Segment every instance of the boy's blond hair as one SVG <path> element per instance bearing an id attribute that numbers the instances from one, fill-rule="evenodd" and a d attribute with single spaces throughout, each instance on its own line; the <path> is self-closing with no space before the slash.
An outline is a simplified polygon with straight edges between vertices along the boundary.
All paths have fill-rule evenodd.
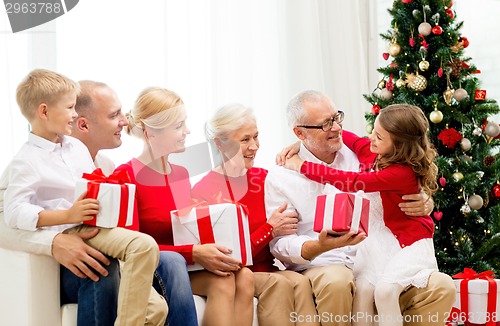
<path id="1" fill-rule="evenodd" d="M 80 91 L 80 86 L 76 82 L 61 74 L 49 70 L 41 69 L 35 69 L 28 74 L 18 86 L 16 92 L 16 100 L 24 117 L 30 122 L 35 116 L 36 110 L 41 103 L 54 104 L 59 98 L 63 94 L 73 91 L 78 95 Z"/>

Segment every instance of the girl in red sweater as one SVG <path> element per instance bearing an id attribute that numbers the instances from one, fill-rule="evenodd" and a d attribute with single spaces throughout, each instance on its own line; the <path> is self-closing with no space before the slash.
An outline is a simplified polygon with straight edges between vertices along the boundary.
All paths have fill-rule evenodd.
<path id="1" fill-rule="evenodd" d="M 376 119 L 370 138 L 360 138 L 351 133 L 344 131 L 342 135 L 344 144 L 356 153 L 364 171 L 360 172 L 346 172 L 310 162 L 305 162 L 296 155 L 286 160 L 285 167 L 293 169 L 318 182 L 332 184 L 341 191 L 354 192 L 361 190 L 374 193 L 369 195 L 371 199 L 369 237 L 359 246 L 353 270 L 356 277 L 357 290 L 364 292 L 355 310 L 373 313 L 373 297 L 379 314 L 379 325 L 385 326 L 403 325 L 403 318 L 400 312 L 399 299 L 401 292 L 411 286 L 426 287 L 430 274 L 437 270 L 433 244 L 433 235 L 434 225 L 430 216 L 413 217 L 404 214 L 397 205 L 402 202 L 401 196 L 408 193 L 416 193 L 421 189 L 430 197 L 436 190 L 437 167 L 433 161 L 437 153 L 432 146 L 427 135 L 428 121 L 421 109 L 415 106 L 403 104 L 395 104 L 384 108 Z M 373 324 L 368 320 L 358 321 L 357 325 L 368 325 Z"/>

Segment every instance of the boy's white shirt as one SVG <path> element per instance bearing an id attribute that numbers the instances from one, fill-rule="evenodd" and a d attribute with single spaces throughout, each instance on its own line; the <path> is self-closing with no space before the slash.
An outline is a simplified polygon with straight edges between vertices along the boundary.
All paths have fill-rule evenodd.
<path id="1" fill-rule="evenodd" d="M 6 178 L 7 168 L 0 179 L 0 247 L 12 250 L 22 251 L 35 254 L 52 255 L 52 244 L 55 237 L 61 232 L 57 230 L 51 230 L 41 229 L 34 231 L 27 231 L 19 229 L 13 229 L 6 225 L 4 217 L 4 206 L 3 204 L 4 194 L 7 184 L 4 180 L 5 176 Z M 111 173 L 114 169 L 114 164 L 110 159 L 103 155 L 98 154 L 95 161 L 95 165 L 101 168 L 105 174 Z M 82 144 L 89 156 L 87 148 Z"/>

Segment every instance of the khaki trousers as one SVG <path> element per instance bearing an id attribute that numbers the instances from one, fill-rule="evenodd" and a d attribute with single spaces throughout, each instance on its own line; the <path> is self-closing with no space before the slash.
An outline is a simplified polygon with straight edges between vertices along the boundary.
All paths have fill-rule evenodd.
<path id="1" fill-rule="evenodd" d="M 355 288 L 354 277 L 351 270 L 343 265 L 339 264 L 329 266 L 315 267 L 304 271 L 301 273 L 309 278 L 315 298 L 317 314 L 314 319 L 323 325 L 350 326 L 352 309 L 353 295 Z"/>
<path id="2" fill-rule="evenodd" d="M 445 325 L 445 321 L 455 301 L 456 289 L 453 281 L 450 276 L 440 272 L 433 272 L 430 277 L 426 288 L 418 288 L 412 287 L 408 290 L 402 293 L 400 297 L 400 304 L 404 320 L 404 326 L 441 326 Z"/>
<path id="3" fill-rule="evenodd" d="M 316 315 L 316 312 L 313 295 L 309 279 L 300 273 L 284 270 L 286 271 L 266 272 L 254 272 L 254 294 L 258 299 L 258 320 L 260 326 L 291 325 L 319 325 L 319 323 L 305 321 L 305 316 L 311 316 Z"/>
<path id="4" fill-rule="evenodd" d="M 158 325 L 164 325 L 167 314 L 167 304 L 161 304 L 161 300 L 152 287 L 153 274 L 158 264 L 159 254 L 159 249 L 154 239 L 148 235 L 118 227 L 109 229 L 101 228 L 99 232 L 95 237 L 85 240 L 90 246 L 98 250 L 104 254 L 122 261 L 121 276 L 118 299 L 118 310 L 115 325 L 119 326 Z M 73 233 L 89 231 L 93 226 L 80 225 L 65 231 L 65 233 Z"/>

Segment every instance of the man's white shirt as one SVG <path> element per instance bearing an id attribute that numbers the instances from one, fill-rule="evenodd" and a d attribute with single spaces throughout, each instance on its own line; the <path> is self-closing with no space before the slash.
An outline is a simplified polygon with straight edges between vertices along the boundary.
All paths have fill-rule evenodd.
<path id="1" fill-rule="evenodd" d="M 266 210 L 268 218 L 282 203 L 288 203 L 287 211 L 297 211 L 299 220 L 296 234 L 274 238 L 270 243 L 271 251 L 275 257 L 282 261 L 288 269 L 299 271 L 315 267 L 336 264 L 343 264 L 350 268 L 352 267 L 355 250 L 355 246 L 344 247 L 328 251 L 319 255 L 311 261 L 304 259 L 301 254 L 302 246 L 306 241 L 317 240 L 319 233 L 313 231 L 316 201 L 317 196 L 322 195 L 324 186 L 307 178 L 299 173 L 280 166 L 275 166 L 269 170 L 265 184 L 265 198 Z M 321 164 L 338 169 L 355 172 L 359 171 L 359 162 L 355 154 L 344 145 L 337 153 L 334 161 L 331 165 L 321 161 L 302 145 L 298 154 L 300 158 L 307 161 Z"/>

